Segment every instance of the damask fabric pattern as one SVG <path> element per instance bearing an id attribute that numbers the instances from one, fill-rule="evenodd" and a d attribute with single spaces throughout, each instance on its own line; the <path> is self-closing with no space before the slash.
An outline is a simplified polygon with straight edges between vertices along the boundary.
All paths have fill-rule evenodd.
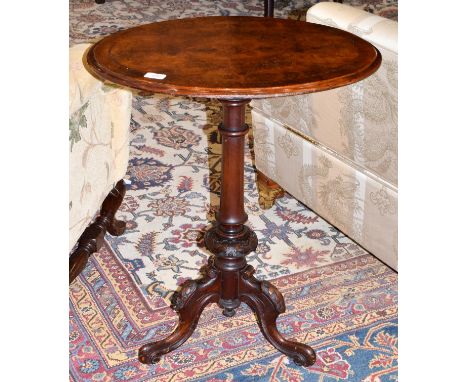
<path id="1" fill-rule="evenodd" d="M 252 106 L 280 123 L 305 135 L 344 156 L 396 187 L 397 183 L 397 61 L 398 57 L 396 44 L 397 40 L 397 23 L 336 3 L 322 3 L 315 6 L 308 12 L 307 21 L 344 29 L 358 35 L 373 43 L 382 53 L 382 65 L 376 73 L 368 78 L 355 84 L 329 91 L 297 96 L 272 98 L 252 101 Z"/>
<path id="2" fill-rule="evenodd" d="M 342 158 L 336 156 L 334 152 L 317 145 L 286 129 L 282 125 L 253 109 L 252 114 L 255 138 L 256 168 L 276 181 L 290 193 L 296 197 L 343 232 L 365 247 L 395 269 L 397 266 L 395 254 L 397 250 L 397 192 L 392 186 L 383 184 L 379 179 L 362 173 Z"/>
<path id="3" fill-rule="evenodd" d="M 219 203 L 221 145 L 217 127 L 222 117 L 220 104 L 216 101 L 198 98 L 151 96 L 134 93 L 131 124 L 129 165 L 126 177 L 131 182 L 117 217 L 127 222 L 127 231 L 120 237 L 106 236 L 104 246 L 91 259 L 84 271 L 70 286 L 70 381 L 178 381 L 217 382 L 226 381 L 333 382 L 338 381 L 397 382 L 397 278 L 395 273 L 295 199 L 288 195 L 278 200 L 272 209 L 264 211 L 259 208 L 251 133 L 246 143 L 245 204 L 249 218 L 248 225 L 255 230 L 259 240 L 258 250 L 248 256 L 249 263 L 256 267 L 258 278 L 271 280 L 284 293 L 287 310 L 279 319 L 279 329 L 287 337 L 292 337 L 316 347 L 318 362 L 310 368 L 299 367 L 275 350 L 263 337 L 250 310 L 243 304 L 232 319 L 224 317 L 217 306 L 211 305 L 204 311 L 194 335 L 180 348 L 164 357 L 156 365 L 143 365 L 137 361 L 137 349 L 143 344 L 166 336 L 175 326 L 178 315 L 168 306 L 172 292 L 187 279 L 199 276 L 198 269 L 207 261 L 209 254 L 203 244 L 203 235 L 214 220 L 214 214 Z M 103 8 L 84 17 L 84 9 L 99 9 L 93 2 L 71 12 L 73 37 L 78 29 L 89 39 L 103 33 L 102 26 L 108 22 L 117 28 L 163 17 L 170 18 L 219 12 L 232 15 L 248 12 L 259 16 L 263 13 L 262 1 L 191 1 L 192 7 L 182 8 L 184 1 L 108 1 Z M 92 16 L 107 15 L 109 19 L 93 29 Z M 251 124 L 251 114 L 247 113 L 247 123 Z"/>
<path id="4" fill-rule="evenodd" d="M 69 179 L 69 251 L 74 246 L 84 229 L 88 226 L 99 209 L 104 199 L 117 182 L 126 175 L 129 151 L 129 132 L 132 98 L 130 91 L 103 84 L 88 73 L 83 66 L 82 57 L 89 44 L 78 44 L 69 49 L 69 171 L 71 175 Z"/>
<path id="5" fill-rule="evenodd" d="M 281 97 L 252 101 L 257 168 L 278 183 L 293 195 L 392 267 L 397 268 L 397 41 L 397 23 L 338 3 L 321 3 L 308 10 L 307 21 L 340 28 L 359 35 L 375 44 L 382 53 L 382 65 L 375 74 L 364 80 L 352 85 L 328 91 L 293 97 Z"/>

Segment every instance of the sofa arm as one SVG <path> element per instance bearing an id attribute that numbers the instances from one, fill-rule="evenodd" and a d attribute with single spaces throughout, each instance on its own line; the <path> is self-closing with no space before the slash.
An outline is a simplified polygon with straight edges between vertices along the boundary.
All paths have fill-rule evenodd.
<path id="1" fill-rule="evenodd" d="M 84 105 L 95 91 L 100 87 L 102 83 L 91 75 L 85 68 L 83 64 L 83 56 L 86 51 L 92 44 L 79 44 L 69 48 L 69 113 L 70 115 L 74 113 Z"/>
<path id="2" fill-rule="evenodd" d="M 125 176 L 128 164 L 129 150 L 129 132 L 132 102 L 132 93 L 127 89 L 105 84 L 89 74 L 83 64 L 83 57 L 90 44 L 81 44 L 70 48 L 69 131 L 69 231 L 69 248 L 71 249 L 86 227 L 99 209 L 104 199 L 119 180 Z"/>
<path id="3" fill-rule="evenodd" d="M 308 10 L 306 20 L 309 22 L 332 26 L 352 33 L 372 43 L 378 48 L 383 48 L 392 52 L 398 54 L 397 42 L 398 40 L 398 22 L 371 14 L 367 12 L 344 4 L 331 2 L 322 2 L 312 7 Z"/>

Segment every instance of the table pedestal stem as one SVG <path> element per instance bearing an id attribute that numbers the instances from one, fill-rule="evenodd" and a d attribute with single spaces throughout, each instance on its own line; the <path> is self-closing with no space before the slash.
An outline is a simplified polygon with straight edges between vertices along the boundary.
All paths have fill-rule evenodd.
<path id="1" fill-rule="evenodd" d="M 254 276 L 254 268 L 246 263 L 246 255 L 256 249 L 258 241 L 255 233 L 243 224 L 248 220 L 244 208 L 244 138 L 248 131 L 248 127 L 245 123 L 245 106 L 250 100 L 234 100 L 222 100 L 224 116 L 219 129 L 222 136 L 222 169 L 220 209 L 216 217 L 216 225 L 207 232 L 205 238 L 206 248 L 216 256 L 210 258 L 208 265 L 202 270 L 203 276 L 200 280 L 186 280 L 179 292 L 174 293 L 171 303 L 172 308 L 179 313 L 179 324 L 172 334 L 160 341 L 145 345 L 139 349 L 139 360 L 144 363 L 155 363 L 165 354 L 182 345 L 191 335 L 195 329 L 202 311 L 207 304 L 215 302 L 222 308 L 225 316 L 232 317 L 242 301 L 246 303 L 255 313 L 259 327 L 267 340 L 281 352 L 289 356 L 299 365 L 310 366 L 316 359 L 314 350 L 307 345 L 285 339 L 279 332 L 276 326 L 277 315 L 285 312 L 285 303 L 282 295 L 270 282 L 257 280 Z"/>

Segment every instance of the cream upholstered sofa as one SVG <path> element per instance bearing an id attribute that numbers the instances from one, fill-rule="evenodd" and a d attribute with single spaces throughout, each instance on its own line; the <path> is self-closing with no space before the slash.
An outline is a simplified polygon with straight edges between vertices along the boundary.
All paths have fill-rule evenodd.
<path id="1" fill-rule="evenodd" d="M 129 131 L 131 112 L 132 95 L 130 91 L 107 85 L 90 75 L 83 65 L 83 57 L 90 44 L 79 44 L 70 48 L 69 53 L 69 250 L 75 249 L 70 259 L 70 273 L 74 269 L 73 279 L 85 265 L 88 257 L 99 246 L 105 230 L 115 234 L 123 232 L 124 224 L 113 219 L 113 215 L 121 202 L 125 189 L 122 179 L 127 171 L 129 151 Z M 92 226 L 88 227 L 95 217 L 101 207 L 101 212 Z"/>
<path id="2" fill-rule="evenodd" d="M 321 2 L 307 11 L 307 21 L 343 29 L 360 36 L 375 45 L 382 52 L 383 61 L 378 71 L 367 79 L 346 87 L 302 96 L 273 98 L 251 101 L 254 132 L 254 150 L 257 170 L 265 175 L 391 267 L 397 270 L 397 29 L 397 23 L 339 3 Z"/>

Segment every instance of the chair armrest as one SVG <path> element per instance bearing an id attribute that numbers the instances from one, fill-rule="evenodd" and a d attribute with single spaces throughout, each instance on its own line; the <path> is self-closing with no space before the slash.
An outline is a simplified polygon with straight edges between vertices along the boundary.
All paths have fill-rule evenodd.
<path id="1" fill-rule="evenodd" d="M 69 217 L 69 248 L 71 249 L 102 204 L 105 197 L 118 181 L 124 177 L 128 166 L 129 148 L 129 132 L 132 103 L 132 94 L 130 90 L 116 86 L 105 84 L 88 73 L 83 64 L 83 56 L 90 45 L 85 43 L 70 48 L 69 77 L 69 170 L 69 198 L 70 204 Z"/>
<path id="2" fill-rule="evenodd" d="M 397 45 L 398 39 L 398 22 L 371 14 L 367 12 L 344 4 L 331 2 L 321 2 L 309 9 L 307 13 L 306 20 L 309 22 L 332 26 L 352 33 L 370 42 L 379 47 L 384 48 L 398 55 L 398 49 Z"/>
<path id="3" fill-rule="evenodd" d="M 83 64 L 83 56 L 91 44 L 79 44 L 69 48 L 69 114 L 71 115 L 83 106 L 88 101 L 91 96 L 102 84 L 102 82 L 92 76 L 85 68 Z"/>

